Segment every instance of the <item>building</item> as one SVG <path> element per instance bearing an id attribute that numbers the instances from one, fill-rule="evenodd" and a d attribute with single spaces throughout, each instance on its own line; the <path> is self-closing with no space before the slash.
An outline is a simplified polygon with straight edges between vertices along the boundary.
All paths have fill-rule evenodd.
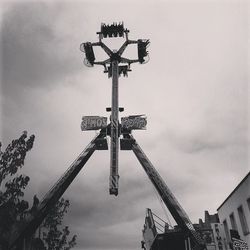
<path id="1" fill-rule="evenodd" d="M 229 195 L 219 207 L 217 210 L 220 222 L 224 225 L 223 226 L 226 238 L 228 250 L 232 248 L 230 245 L 232 236 L 232 232 L 238 234 L 239 238 L 247 243 L 248 247 L 250 246 L 250 171 L 245 177 L 236 187 Z"/>
<path id="2" fill-rule="evenodd" d="M 188 250 L 192 249 L 189 237 L 177 226 L 170 228 L 168 224 L 160 218 L 149 209 L 147 209 L 144 227 L 142 232 L 143 236 L 142 247 L 147 250 Z M 198 224 L 194 224 L 195 229 L 200 235 L 203 239 L 205 243 L 208 250 L 227 250 L 226 243 L 222 240 L 226 238 L 223 230 L 223 226 L 219 223 L 219 219 L 217 214 L 211 215 L 205 210 L 205 223 L 200 219 Z"/>
<path id="3" fill-rule="evenodd" d="M 216 214 L 210 215 L 206 210 L 204 222 L 200 218 L 198 224 L 193 224 L 195 229 L 203 239 L 208 250 L 248 250 L 250 246 L 250 171 L 219 207 Z M 167 223 L 156 215 L 148 208 L 147 211 L 144 226 L 142 233 L 143 235 L 142 248 L 146 250 L 190 250 L 191 248 L 189 238 L 181 230 L 178 226 L 170 229 L 168 223 Z"/>
<path id="4" fill-rule="evenodd" d="M 168 223 L 167 223 L 155 214 L 148 207 L 146 214 L 145 220 L 144 227 L 142 231 L 143 239 L 142 244 L 142 248 L 146 250 L 183 250 L 190 249 L 186 246 L 191 243 L 190 242 L 188 243 L 186 238 L 183 232 L 179 229 L 177 227 L 170 229 Z"/>
<path id="5" fill-rule="evenodd" d="M 199 224 L 194 224 L 195 229 L 199 232 L 200 232 L 206 244 L 208 250 L 227 250 L 226 245 L 225 235 L 223 227 L 219 220 L 218 214 L 217 213 L 212 215 L 210 215 L 208 211 L 205 211 L 204 222 L 200 218 L 199 220 Z"/>

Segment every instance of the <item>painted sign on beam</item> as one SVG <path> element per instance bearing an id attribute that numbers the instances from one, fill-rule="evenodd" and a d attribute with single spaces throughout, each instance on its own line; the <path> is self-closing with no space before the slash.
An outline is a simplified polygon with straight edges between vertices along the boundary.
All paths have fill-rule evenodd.
<path id="1" fill-rule="evenodd" d="M 121 118 L 121 124 L 122 128 L 124 128 L 130 130 L 146 130 L 147 120 L 146 116 L 142 115 L 132 115 L 134 116 L 130 116 Z"/>
<path id="2" fill-rule="evenodd" d="M 91 130 L 98 130 L 107 127 L 107 117 L 95 116 L 83 116 L 82 118 L 81 129 L 82 131 Z"/>

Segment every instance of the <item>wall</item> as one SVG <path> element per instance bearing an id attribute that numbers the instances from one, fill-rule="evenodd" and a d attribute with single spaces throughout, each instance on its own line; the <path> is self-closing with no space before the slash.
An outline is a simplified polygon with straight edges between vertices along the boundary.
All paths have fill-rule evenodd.
<path id="1" fill-rule="evenodd" d="M 248 173 L 248 174 L 238 186 L 230 195 L 224 203 L 217 209 L 220 221 L 222 224 L 226 219 L 229 230 L 233 228 L 232 224 L 230 220 L 230 214 L 234 213 L 234 216 L 237 229 L 241 239 L 247 242 L 249 249 L 250 247 L 250 173 Z M 242 227 L 239 216 L 238 209 L 241 205 L 242 207 L 245 215 L 247 227 L 248 227 L 248 232 L 243 233 Z M 247 200 L 249 199 L 249 204 L 248 204 Z"/>

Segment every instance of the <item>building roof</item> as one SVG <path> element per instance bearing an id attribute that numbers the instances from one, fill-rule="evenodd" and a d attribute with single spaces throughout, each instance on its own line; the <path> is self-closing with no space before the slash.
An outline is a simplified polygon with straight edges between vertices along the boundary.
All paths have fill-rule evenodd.
<path id="1" fill-rule="evenodd" d="M 217 213 L 212 215 L 210 215 L 208 211 L 205 211 L 205 223 L 206 225 L 210 225 L 212 223 L 217 223 L 219 222 L 219 218 Z"/>
<path id="2" fill-rule="evenodd" d="M 217 209 L 217 212 L 225 203 L 235 192 L 241 185 L 250 175 L 250 170 L 248 173 L 242 180 L 235 188 L 223 202 Z"/>

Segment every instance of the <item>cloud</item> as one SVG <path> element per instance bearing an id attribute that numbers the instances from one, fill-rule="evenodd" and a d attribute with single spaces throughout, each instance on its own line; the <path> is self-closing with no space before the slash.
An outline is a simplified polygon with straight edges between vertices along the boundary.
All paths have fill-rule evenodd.
<path id="1" fill-rule="evenodd" d="M 130 38 L 151 38 L 149 50 L 151 59 L 147 65 L 134 65 L 128 79 L 119 78 L 120 105 L 125 108 L 124 116 L 144 113 L 148 115 L 147 131 L 134 132 L 135 137 L 162 177 L 195 223 L 205 209 L 214 212 L 218 205 L 240 180 L 247 168 L 247 82 L 246 43 L 245 34 L 247 25 L 244 5 L 208 2 L 205 4 L 189 2 L 188 4 L 157 1 L 146 3 L 142 2 L 126 4 L 126 11 L 116 11 L 122 7 L 113 0 L 107 3 L 82 1 L 30 2 L 12 2 L 3 12 L 2 31 L 2 88 L 1 97 L 3 101 L 3 135 L 6 141 L 19 136 L 18 131 L 27 130 L 37 136 L 34 147 L 27 157 L 24 170 L 27 175 L 31 176 L 30 187 L 27 195 L 32 197 L 35 192 L 41 198 L 62 174 L 92 138 L 94 133 L 82 133 L 80 129 L 81 115 L 110 115 L 104 113 L 105 107 L 110 106 L 111 83 L 97 66 L 83 71 L 82 55 L 78 48 L 82 41 L 97 41 L 95 33 L 100 27 L 101 22 L 124 21 L 125 26 L 130 29 Z M 146 207 L 150 207 L 157 214 L 165 218 L 152 185 L 132 152 L 120 151 L 119 173 L 121 177 L 118 198 L 108 195 L 109 151 L 95 153 L 65 193 L 64 197 L 69 199 L 71 203 L 65 222 L 78 237 L 78 249 L 135 249 L 139 246 Z"/>
<path id="2" fill-rule="evenodd" d="M 72 230 L 77 231 L 78 237 L 78 245 L 86 249 L 118 249 L 120 245 L 120 249 L 133 249 L 133 245 L 136 245 L 140 243 L 141 231 L 143 225 L 145 210 L 147 204 L 148 196 L 152 195 L 150 188 L 146 180 L 137 179 L 137 181 L 126 178 L 127 185 L 125 187 L 123 182 L 120 182 L 120 193 L 118 197 L 110 196 L 108 193 L 108 178 L 102 181 L 101 178 L 97 178 L 93 184 L 85 184 L 84 180 L 80 183 L 74 183 L 70 192 L 70 198 L 71 206 L 65 222 L 71 225 Z M 129 184 L 130 189 L 126 188 Z"/>
<path id="3" fill-rule="evenodd" d="M 69 52 L 71 50 L 67 46 L 70 38 L 63 33 L 57 31 L 58 21 L 60 17 L 58 9 L 60 10 L 60 5 L 55 6 L 46 4 L 42 2 L 25 2 L 12 4 L 3 14 L 2 29 L 2 43 L 1 47 L 2 53 L 2 86 L 4 95 L 17 95 L 17 91 L 27 91 L 29 88 L 36 87 L 42 88 L 53 87 L 57 79 L 71 74 L 79 69 L 79 62 L 76 61 Z"/>
<path id="4" fill-rule="evenodd" d="M 172 145 L 176 147 L 181 151 L 187 153 L 199 153 L 205 151 L 225 150 L 228 148 L 237 146 L 243 148 L 247 149 L 248 142 L 247 141 L 247 127 L 239 129 L 236 124 L 233 125 L 228 123 L 228 125 L 226 129 L 219 130 L 219 124 L 217 124 L 217 128 L 204 126 L 205 127 L 199 127 L 199 129 L 191 131 L 170 130 L 165 133 L 167 139 Z"/>

